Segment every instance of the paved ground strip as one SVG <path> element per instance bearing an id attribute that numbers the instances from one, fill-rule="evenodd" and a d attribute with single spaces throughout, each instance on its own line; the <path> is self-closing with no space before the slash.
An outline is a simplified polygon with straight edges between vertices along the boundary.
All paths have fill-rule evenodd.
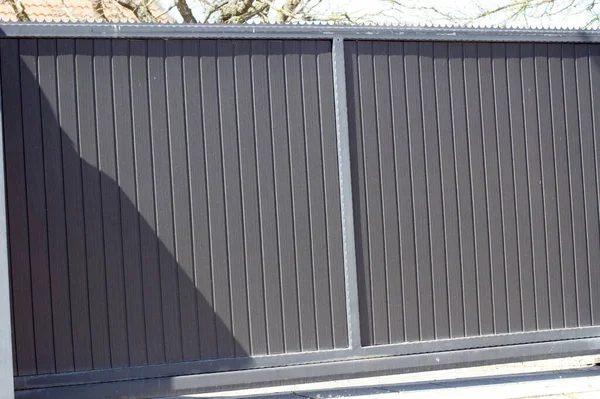
<path id="1" fill-rule="evenodd" d="M 590 357 L 575 358 L 448 370 L 388 376 L 296 385 L 183 396 L 178 399 L 202 398 L 207 399 L 247 398 L 284 399 L 316 399 L 339 398 L 366 399 L 424 399 L 428 398 L 495 399 L 600 399 L 600 367 L 594 365 L 598 358 Z"/>

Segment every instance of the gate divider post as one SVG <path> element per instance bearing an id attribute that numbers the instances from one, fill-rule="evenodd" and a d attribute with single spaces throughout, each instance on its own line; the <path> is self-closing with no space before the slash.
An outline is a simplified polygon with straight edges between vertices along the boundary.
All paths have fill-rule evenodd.
<path id="1" fill-rule="evenodd" d="M 344 263 L 347 321 L 349 348 L 361 348 L 357 271 L 355 247 L 352 192 L 348 121 L 344 48 L 344 38 L 334 36 L 332 46 L 332 56 L 334 91 L 337 142 L 341 211 Z"/>
<path id="2" fill-rule="evenodd" d="M 0 86 L 0 398 L 5 399 L 14 399 L 14 384 L 12 344 L 12 327 L 11 322 L 9 270 L 7 223 L 6 193 L 4 148 L 3 144 L 4 132 L 2 120 L 2 105 L 1 96 L 2 90 Z"/>

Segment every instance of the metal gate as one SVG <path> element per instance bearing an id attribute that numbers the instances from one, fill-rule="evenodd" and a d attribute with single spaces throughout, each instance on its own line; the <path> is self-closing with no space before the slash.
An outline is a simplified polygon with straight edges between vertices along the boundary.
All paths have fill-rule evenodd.
<path id="1" fill-rule="evenodd" d="M 600 348 L 600 252 L 599 197 L 600 49 L 597 35 L 586 32 L 327 27 L 5 24 L 0 42 L 0 62 L 12 316 L 14 381 L 18 397 L 125 397 L 160 396 L 250 386 L 569 355 L 597 353 Z"/>
<path id="2" fill-rule="evenodd" d="M 600 46 L 584 44 L 378 42 L 359 41 L 346 44 L 349 96 L 349 112 L 355 207 L 356 241 L 359 270 L 362 344 L 371 345 L 594 326 L 600 324 L 600 290 L 595 288 L 600 279 L 600 250 L 598 186 L 597 126 L 600 121 Z"/>

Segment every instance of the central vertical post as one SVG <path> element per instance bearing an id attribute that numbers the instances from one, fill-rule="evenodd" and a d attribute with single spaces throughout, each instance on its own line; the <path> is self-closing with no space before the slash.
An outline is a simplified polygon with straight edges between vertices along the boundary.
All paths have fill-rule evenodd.
<path id="1" fill-rule="evenodd" d="M 347 324 L 350 348 L 357 348 L 361 346 L 359 315 L 357 272 L 355 249 L 351 174 L 348 121 L 345 68 L 344 45 L 343 38 L 334 36 L 332 46 L 335 109 L 340 190 L 342 228 L 346 295 Z"/>

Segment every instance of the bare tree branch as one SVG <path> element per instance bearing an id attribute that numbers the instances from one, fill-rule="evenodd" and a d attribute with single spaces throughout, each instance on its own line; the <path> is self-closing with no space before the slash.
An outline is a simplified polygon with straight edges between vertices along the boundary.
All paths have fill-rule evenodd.
<path id="1" fill-rule="evenodd" d="M 218 22 L 223 22 L 227 23 L 232 22 L 238 22 L 233 19 L 243 15 L 252 7 L 253 0 L 229 0 L 226 5 L 222 7 L 221 15 Z"/>
<path id="2" fill-rule="evenodd" d="M 184 21 L 188 23 L 198 23 L 187 3 L 187 0 L 175 0 L 176 6 Z"/>
<path id="3" fill-rule="evenodd" d="M 31 20 L 20 0 L 7 0 L 7 1 L 11 6 L 13 9 L 18 20 L 22 22 L 27 22 L 31 21 Z"/>
<path id="4" fill-rule="evenodd" d="M 269 9 L 269 5 L 265 3 L 262 4 L 261 4 L 256 8 L 254 7 L 250 10 L 244 15 L 240 16 L 237 21 L 237 23 L 244 23 L 248 21 L 256 16 L 261 16 L 261 20 L 265 21 L 264 20 Z"/>
<path id="5" fill-rule="evenodd" d="M 386 0 L 393 6 L 384 13 L 392 17 L 397 17 L 407 10 L 422 13 L 423 11 L 430 12 L 429 17 L 439 16 L 444 21 L 448 21 L 459 24 L 467 24 L 475 22 L 493 22 L 500 25 L 505 25 L 511 22 L 520 21 L 528 26 L 530 20 L 535 19 L 539 22 L 553 22 L 549 17 L 557 17 L 562 20 L 562 17 L 581 15 L 588 17 L 587 27 L 597 24 L 600 20 L 597 8 L 597 0 L 505 0 L 492 7 L 479 6 L 479 11 L 466 11 L 456 8 L 448 8 L 444 10 L 435 6 L 421 6 L 418 1 L 404 0 Z"/>
<path id="6" fill-rule="evenodd" d="M 277 14 L 275 21 L 276 22 L 281 22 L 280 19 L 282 15 L 288 20 L 296 17 L 296 15 L 290 12 L 289 12 L 282 8 L 277 6 L 274 4 L 269 0 L 261 0 L 259 1 L 265 4 L 271 9 L 274 10 Z"/>
<path id="7" fill-rule="evenodd" d="M 169 14 L 172 10 L 176 8 L 176 4 L 175 3 L 169 7 L 161 13 L 157 15 L 154 16 L 156 20 L 160 20 L 163 16 Z"/>
<path id="8" fill-rule="evenodd" d="M 103 0 L 92 0 L 92 6 L 95 16 L 104 21 L 108 21 L 108 20 L 105 14 L 104 9 Z"/>
<path id="9" fill-rule="evenodd" d="M 203 23 L 207 23 L 209 21 L 213 14 L 217 12 L 227 4 L 227 0 L 215 5 L 208 4 L 205 0 L 203 0 L 203 2 L 211 7 L 208 11 L 203 21 Z"/>
<path id="10" fill-rule="evenodd" d="M 294 12 L 301 2 L 301 0 L 286 0 L 283 6 L 278 12 L 277 18 L 277 22 L 284 23 L 288 21 L 289 19 L 294 17 Z"/>
<path id="11" fill-rule="evenodd" d="M 580 0 L 571 0 L 566 3 L 555 0 L 512 0 L 507 3 L 494 9 L 486 10 L 470 18 L 470 22 L 479 20 L 496 15 L 507 15 L 503 23 L 510 22 L 522 17 L 526 21 L 532 17 L 548 17 L 560 15 L 581 5 L 584 2 Z M 586 6 L 588 12 L 592 12 L 595 5 L 595 1 L 591 1 L 590 5 Z"/>
<path id="12" fill-rule="evenodd" d="M 296 11 L 297 14 L 308 15 L 310 15 L 313 10 L 320 5 L 323 1 L 324 0 L 316 0 L 314 1 L 310 0 L 302 0 L 300 4 Z"/>
<path id="13" fill-rule="evenodd" d="M 327 0 L 178 0 L 164 1 L 154 4 L 155 0 L 79 0 L 86 3 L 87 14 L 83 18 L 93 17 L 93 19 L 105 21 L 131 19 L 133 14 L 136 21 L 147 23 L 152 23 L 163 20 L 163 16 L 168 14 L 173 15 L 178 13 L 177 17 L 188 23 L 208 22 L 231 23 L 246 23 L 252 21 L 285 23 L 293 20 L 316 21 L 326 21 L 336 23 L 360 23 L 366 19 L 360 17 L 356 18 L 356 13 L 349 14 L 343 11 L 324 11 L 319 6 Z M 31 21 L 30 17 L 21 2 L 26 0 L 3 0 L 10 5 L 19 21 Z M 79 17 L 74 11 L 66 0 L 61 0 L 63 5 L 61 15 L 74 22 Z M 193 13 L 191 6 L 200 6 Z M 114 7 L 108 2 L 113 2 L 119 6 Z M 533 1 L 545 1 L 543 0 L 529 0 Z"/>
<path id="14" fill-rule="evenodd" d="M 133 12 L 133 13 L 140 22 L 146 22 L 150 23 L 152 22 L 156 22 L 156 19 L 153 15 L 149 9 L 148 4 L 143 0 L 115 0 L 118 4 L 128 9 Z"/>

